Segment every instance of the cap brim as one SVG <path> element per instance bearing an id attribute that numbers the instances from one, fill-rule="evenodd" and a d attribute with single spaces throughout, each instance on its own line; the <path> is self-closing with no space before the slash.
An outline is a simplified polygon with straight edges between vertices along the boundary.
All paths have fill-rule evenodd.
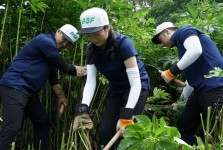
<path id="1" fill-rule="evenodd" d="M 78 30 L 77 34 L 84 34 L 97 32 L 103 29 L 104 27 L 105 26 L 101 26 L 99 27 L 86 28 L 82 28 L 79 32 Z"/>
<path id="2" fill-rule="evenodd" d="M 161 44 L 161 43 L 158 38 L 158 37 L 160 34 L 160 33 L 156 35 L 152 38 L 152 42 L 155 44 Z"/>
<path id="3" fill-rule="evenodd" d="M 63 35 L 67 40 L 73 44 L 74 43 L 71 38 L 61 31 Z"/>

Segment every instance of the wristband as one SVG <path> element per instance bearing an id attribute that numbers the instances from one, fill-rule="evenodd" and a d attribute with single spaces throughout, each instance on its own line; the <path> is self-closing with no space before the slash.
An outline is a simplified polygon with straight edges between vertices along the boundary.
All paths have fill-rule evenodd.
<path id="1" fill-rule="evenodd" d="M 77 116 L 83 114 L 88 114 L 89 111 L 88 106 L 89 105 L 83 104 L 79 104 L 75 106 L 75 116 Z"/>
<path id="2" fill-rule="evenodd" d="M 170 69 L 169 69 L 171 73 L 175 76 L 176 76 L 182 72 L 177 65 L 172 66 Z"/>
<path id="3" fill-rule="evenodd" d="M 132 117 L 134 113 L 134 109 L 130 108 L 122 108 L 124 107 L 120 108 L 120 119 L 132 119 Z"/>

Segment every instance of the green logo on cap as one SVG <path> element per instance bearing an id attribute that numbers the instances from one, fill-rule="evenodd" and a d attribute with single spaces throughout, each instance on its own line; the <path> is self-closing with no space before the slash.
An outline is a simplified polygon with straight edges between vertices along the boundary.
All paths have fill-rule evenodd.
<path id="1" fill-rule="evenodd" d="M 74 32 L 70 32 L 70 34 L 74 39 L 78 39 L 78 37 Z"/>
<path id="2" fill-rule="evenodd" d="M 91 24 L 95 19 L 95 17 L 90 18 L 86 17 L 88 18 L 83 18 L 81 23 L 84 24 Z"/>

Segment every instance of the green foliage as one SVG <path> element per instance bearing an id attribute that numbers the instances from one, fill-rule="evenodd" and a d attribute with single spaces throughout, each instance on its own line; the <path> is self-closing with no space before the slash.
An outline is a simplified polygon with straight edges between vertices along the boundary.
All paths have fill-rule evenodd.
<path id="1" fill-rule="evenodd" d="M 34 12 L 37 13 L 38 10 L 40 10 L 44 13 L 46 8 L 48 7 L 45 3 L 40 0 L 31 0 L 31 7 Z"/>
<path id="2" fill-rule="evenodd" d="M 40 33 L 53 32 L 62 25 L 66 23 L 70 23 L 80 30 L 79 17 L 82 11 L 93 6 L 101 7 L 107 10 L 111 24 L 115 29 L 131 38 L 134 43 L 139 55 L 145 64 L 149 63 L 162 69 L 166 69 L 178 61 L 177 53 L 177 49 L 168 49 L 152 44 L 151 39 L 155 33 L 155 28 L 156 24 L 166 21 L 171 21 L 175 23 L 179 26 L 186 24 L 194 25 L 209 35 L 214 40 L 221 51 L 223 51 L 223 44 L 222 40 L 223 34 L 223 4 L 221 0 L 148 0 L 143 1 L 114 0 L 34 0 L 30 0 L 21 2 L 21 0 L 7 0 L 7 9 L 0 9 L 0 17 L 2 21 L 0 25 L 2 38 L 1 42 L 0 57 L 0 75 L 5 71 L 16 53 L 15 46 L 19 49 L 30 39 Z M 59 78 L 69 100 L 69 104 L 65 110 L 64 117 L 64 122 L 58 121 L 55 117 L 55 104 L 56 106 L 55 96 L 48 84 L 44 87 L 40 94 L 43 102 L 49 114 L 51 125 L 50 137 L 51 145 L 51 149 L 86 149 L 86 137 L 81 138 L 82 134 L 72 133 L 70 126 L 71 121 L 73 118 L 73 106 L 80 102 L 85 81 L 85 78 L 76 78 L 65 75 L 59 71 Z M 174 99 L 171 90 L 177 90 L 173 85 L 166 85 L 155 72 L 148 70 L 151 83 L 151 91 L 154 87 L 165 86 L 165 91 L 157 88 L 153 94 L 148 100 L 146 107 L 147 112 L 151 116 L 155 114 L 163 117 L 168 124 L 175 124 L 177 116 L 180 110 L 173 110 L 171 105 Z M 106 101 L 106 97 L 108 90 L 108 81 L 102 75 L 98 76 L 99 81 L 96 90 L 90 109 L 90 113 L 93 114 L 92 119 L 95 125 L 94 129 L 91 133 L 90 137 L 94 137 L 92 144 L 94 149 L 98 142 L 98 126 L 100 123 L 104 105 Z M 62 52 L 63 57 L 69 62 L 80 65 L 84 65 L 85 51 L 88 42 L 85 36 L 81 36 L 76 45 L 69 48 Z M 33 132 L 31 122 L 26 120 L 22 130 L 13 146 L 17 149 L 22 149 L 33 148 L 32 137 Z M 162 126 L 156 126 L 163 121 L 156 121 L 155 129 L 150 131 L 158 139 L 162 139 L 157 145 L 164 146 L 173 135 L 163 139 L 159 135 L 165 133 L 162 129 L 167 129 Z M 223 139 L 222 134 L 219 138 L 220 143 L 216 144 L 220 150 L 223 148 Z M 131 137 L 131 143 L 140 149 L 140 145 L 136 143 L 134 137 Z M 222 76 L 222 71 L 215 71 L 215 73 L 209 76 Z M 136 130 L 138 141 L 143 136 Z M 144 132 L 144 122 L 138 128 Z M 139 141 L 145 146 L 150 142 L 146 141 Z M 150 6 L 144 6 L 145 2 L 149 2 Z M 177 146 L 172 141 L 169 145 Z M 139 7 L 138 5 L 136 10 L 136 4 L 144 4 Z M 152 141 L 153 146 L 157 144 Z M 1 1 L 0 5 L 6 2 Z M 4 10 L 8 10 L 7 14 Z"/>
<path id="3" fill-rule="evenodd" d="M 167 93 L 163 90 L 156 87 L 155 87 L 153 91 L 153 96 L 152 96 L 148 98 L 148 102 L 154 102 L 160 100 L 158 101 L 163 100 L 167 100 L 169 95 L 169 93 Z"/>
<path id="4" fill-rule="evenodd" d="M 126 130 L 125 131 L 124 138 L 121 142 L 118 147 L 118 150 L 133 150 L 137 149 L 144 150 L 154 150 L 154 149 L 158 150 L 162 150 L 164 149 L 169 150 L 178 149 L 179 146 L 182 146 L 184 150 L 189 149 L 187 150 L 191 149 L 191 147 L 181 140 L 178 138 L 180 138 L 180 134 L 178 130 L 174 127 L 168 127 L 166 123 L 163 118 L 158 119 L 154 116 L 153 115 L 152 122 L 147 116 L 141 115 L 137 115 L 139 116 L 136 116 L 137 123 L 127 126 Z"/>
<path id="5" fill-rule="evenodd" d="M 197 27 L 207 34 L 214 40 L 221 51 L 222 53 L 223 47 L 222 41 L 223 33 L 223 25 L 222 27 L 223 21 L 223 3 L 217 3 L 216 1 L 212 0 L 191 0 L 191 1 L 185 4 L 184 5 L 185 10 L 183 12 L 181 9 L 181 14 L 179 14 L 179 12 L 172 13 L 171 16 L 175 18 L 176 20 L 177 25 L 182 26 L 180 25 L 189 24 L 193 25 Z"/>
<path id="6" fill-rule="evenodd" d="M 223 70 L 222 69 L 218 67 L 214 67 L 214 70 L 212 70 L 208 73 L 210 74 L 204 75 L 205 78 L 218 77 L 223 77 Z"/>

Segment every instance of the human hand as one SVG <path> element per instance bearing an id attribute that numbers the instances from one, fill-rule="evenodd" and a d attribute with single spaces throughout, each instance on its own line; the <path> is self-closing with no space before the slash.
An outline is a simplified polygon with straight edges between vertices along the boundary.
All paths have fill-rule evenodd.
<path id="1" fill-rule="evenodd" d="M 75 66 L 76 68 L 77 76 L 80 77 L 88 75 L 87 74 L 87 67 L 85 66 Z"/>
<path id="2" fill-rule="evenodd" d="M 53 85 L 53 87 L 52 87 L 57 96 L 58 100 L 57 103 L 57 107 L 58 117 L 61 117 L 63 113 L 64 109 L 65 106 L 66 108 L 68 101 L 65 96 L 65 94 L 60 84 L 55 84 L 57 85 Z"/>
<path id="3" fill-rule="evenodd" d="M 79 129 L 83 129 L 84 130 L 86 129 L 91 130 L 93 127 L 93 123 L 88 113 L 88 106 L 85 104 L 78 104 L 75 108 L 75 117 L 73 123 L 73 130 L 75 131 Z"/>
<path id="4" fill-rule="evenodd" d="M 60 95 L 59 97 L 58 95 L 57 109 L 58 116 L 60 119 L 64 111 L 64 109 L 67 105 L 68 104 L 68 100 L 66 98 L 64 94 L 64 96 Z"/>
<path id="5" fill-rule="evenodd" d="M 134 121 L 131 119 L 119 119 L 116 126 L 116 131 L 120 130 L 121 132 L 121 137 L 124 133 L 126 125 L 127 126 L 131 124 L 134 124 Z"/>
<path id="6" fill-rule="evenodd" d="M 161 77 L 166 81 L 164 82 L 168 83 L 172 80 L 174 79 L 174 75 L 169 71 L 171 70 L 167 70 L 163 71 L 160 71 L 161 75 Z"/>
<path id="7" fill-rule="evenodd" d="M 134 111 L 134 109 L 130 108 L 121 108 L 120 111 L 120 118 L 117 123 L 116 128 L 117 131 L 120 130 L 122 134 L 121 133 L 121 137 L 124 133 L 126 125 L 127 126 L 131 124 L 134 124 L 134 122 L 132 118 Z"/>

